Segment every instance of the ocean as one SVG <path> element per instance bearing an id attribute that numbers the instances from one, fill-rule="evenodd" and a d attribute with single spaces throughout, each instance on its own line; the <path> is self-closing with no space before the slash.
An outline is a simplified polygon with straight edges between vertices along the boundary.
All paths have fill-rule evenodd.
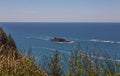
<path id="1" fill-rule="evenodd" d="M 30 22 L 1 22 L 0 25 L 7 33 L 7 34 L 11 34 L 20 52 L 22 51 L 22 53 L 26 54 L 26 51 L 32 49 L 33 55 L 37 58 L 35 59 L 40 59 L 45 56 L 49 56 L 56 50 L 66 55 L 70 54 L 71 51 L 74 50 L 75 47 L 79 45 L 83 48 L 83 51 L 86 51 L 86 48 L 90 49 L 87 51 L 91 51 L 94 47 L 96 47 L 100 49 L 99 52 L 107 52 L 110 57 L 114 57 L 114 55 L 116 55 L 118 60 L 120 59 L 120 23 L 72 23 L 62 22 L 64 23 L 54 22 L 32 22 L 34 23 Z M 58 37 L 73 41 L 70 43 L 57 43 L 50 41 L 51 40 L 49 39 L 54 37 Z"/>

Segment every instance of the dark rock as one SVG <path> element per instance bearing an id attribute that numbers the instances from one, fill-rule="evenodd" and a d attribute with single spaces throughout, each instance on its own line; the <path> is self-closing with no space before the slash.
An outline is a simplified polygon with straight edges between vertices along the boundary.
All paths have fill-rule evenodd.
<path id="1" fill-rule="evenodd" d="M 50 41 L 55 42 L 72 42 L 63 38 L 59 38 L 55 37 L 50 39 L 52 40 Z"/>

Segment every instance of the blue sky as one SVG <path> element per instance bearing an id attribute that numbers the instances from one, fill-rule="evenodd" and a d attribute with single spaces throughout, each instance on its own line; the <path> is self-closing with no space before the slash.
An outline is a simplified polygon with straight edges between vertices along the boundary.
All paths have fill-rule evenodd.
<path id="1" fill-rule="evenodd" d="M 120 22 L 120 0 L 0 0 L 0 22 Z"/>

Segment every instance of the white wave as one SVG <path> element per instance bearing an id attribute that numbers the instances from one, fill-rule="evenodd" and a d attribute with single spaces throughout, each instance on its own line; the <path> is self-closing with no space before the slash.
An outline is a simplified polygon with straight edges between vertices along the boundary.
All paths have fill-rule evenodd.
<path id="1" fill-rule="evenodd" d="M 71 41 L 68 43 L 74 43 L 76 41 Z"/>
<path id="2" fill-rule="evenodd" d="M 87 41 L 99 42 L 101 40 L 94 39 L 92 39 L 90 40 Z"/>
<path id="3" fill-rule="evenodd" d="M 31 47 L 34 48 L 39 48 L 46 49 L 52 51 L 56 51 L 57 49 L 45 47 Z M 100 60 L 104 60 L 107 58 L 94 56 L 93 55 L 90 57 L 100 59 Z M 72 52 L 61 50 L 57 50 L 61 52 L 70 54 Z M 109 61 L 113 61 L 120 62 L 120 60 L 111 59 L 107 59 Z M 84 54 L 82 54 L 82 56 L 87 56 Z M 89 58 L 90 56 L 91 55 L 87 55 Z"/>
<path id="4" fill-rule="evenodd" d="M 45 47 L 31 47 L 34 48 L 39 48 L 46 49 L 52 51 L 56 51 L 58 50 L 57 49 Z M 71 53 L 69 51 L 59 50 L 58 51 L 68 53 Z"/>
<path id="5" fill-rule="evenodd" d="M 36 39 L 41 40 L 50 41 L 51 38 L 54 38 L 49 36 L 39 37 L 28 37 L 30 36 L 24 38 L 31 39 Z M 57 42 L 55 43 L 66 44 L 70 44 L 75 42 L 76 41 L 71 41 L 69 42 Z M 67 40 L 67 37 L 63 37 L 61 38 L 66 38 Z"/>
<path id="6" fill-rule="evenodd" d="M 107 43 L 116 44 L 120 44 L 120 41 L 118 41 L 106 40 L 94 39 L 86 40 L 82 40 L 78 38 L 74 38 L 66 37 L 60 37 L 63 38 L 68 39 L 73 41 L 69 42 L 66 43 L 74 43 L 76 41 L 85 42 L 83 41 L 88 42 L 86 41 L 94 42 Z M 54 38 L 50 36 L 36 37 L 28 37 L 30 36 L 24 38 L 31 39 L 35 39 L 48 41 L 52 38 Z M 63 42 L 56 42 L 59 43 L 63 44 Z"/>
<path id="7" fill-rule="evenodd" d="M 64 44 L 71 44 L 75 42 L 76 41 L 71 41 L 69 42 L 55 42 L 53 43 Z"/>
<path id="8" fill-rule="evenodd" d="M 65 38 L 70 39 L 74 41 L 87 42 L 87 41 L 94 42 L 107 43 L 116 44 L 120 44 L 120 41 L 107 40 L 94 39 L 86 40 L 82 40 L 78 38 L 69 38 L 65 37 Z"/>
<path id="9" fill-rule="evenodd" d="M 28 37 L 30 36 L 24 38 L 31 39 L 35 39 L 42 40 L 46 40 L 46 41 L 50 40 L 51 37 L 47 36 L 43 37 Z"/>
<path id="10" fill-rule="evenodd" d="M 103 57 L 91 56 L 93 58 L 102 59 L 100 60 L 105 60 L 107 59 Z M 120 62 L 120 60 L 115 59 L 117 60 L 111 58 L 106 60 L 111 61 L 113 61 Z"/>
<path id="11" fill-rule="evenodd" d="M 46 41 L 50 40 L 50 37 L 38 37 L 38 39 L 44 40 L 48 40 Z"/>
<path id="12" fill-rule="evenodd" d="M 115 42 L 119 44 L 120 44 L 120 41 Z"/>
<path id="13" fill-rule="evenodd" d="M 91 39 L 91 40 L 88 40 L 88 41 L 92 41 L 92 42 L 103 42 L 104 43 L 120 44 L 120 41 L 111 41 L 111 40 L 99 40 L 99 39 Z M 86 40 L 87 41 L 87 40 Z"/>

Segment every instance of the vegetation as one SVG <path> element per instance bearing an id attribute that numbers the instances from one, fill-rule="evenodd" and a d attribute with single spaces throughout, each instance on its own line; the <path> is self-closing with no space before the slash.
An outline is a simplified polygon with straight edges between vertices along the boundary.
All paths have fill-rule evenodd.
<path id="1" fill-rule="evenodd" d="M 108 53 L 102 53 L 98 52 L 100 51 L 96 46 L 91 52 L 87 52 L 87 50 L 83 50 L 83 48 L 79 46 L 72 50 L 69 56 L 65 56 L 61 53 L 57 51 L 55 51 L 53 55 L 51 55 L 40 61 L 41 62 L 43 63 L 41 68 L 37 68 L 39 67 L 35 65 L 34 61 L 34 57 L 33 57 L 31 52 L 27 52 L 29 53 L 27 57 L 22 55 L 23 54 L 19 53 L 15 44 L 14 40 L 13 40 L 11 35 L 7 36 L 7 35 L 0 27 L 0 76 L 120 76 L 120 61 L 119 63 L 116 59 L 116 56 L 114 59 L 110 59 L 109 55 L 106 54 Z"/>
<path id="2" fill-rule="evenodd" d="M 17 49 L 14 41 L 11 36 L 12 35 L 7 36 L 7 35 L 2 29 L 1 27 L 0 29 L 0 76 L 47 76 L 47 74 L 43 71 L 38 68 L 30 59 L 20 54 Z"/>
<path id="3" fill-rule="evenodd" d="M 45 68 L 44 69 L 49 75 L 54 76 L 120 76 L 120 62 L 119 62 L 115 59 L 110 59 L 109 55 L 108 55 L 105 53 L 100 53 L 97 48 L 94 48 L 93 51 L 84 53 L 83 51 L 86 51 L 81 48 L 83 47 L 78 46 L 80 47 L 76 47 L 73 51 L 71 51 L 70 57 L 66 57 L 62 55 L 60 54 L 62 53 L 56 52 L 54 53 L 52 57 L 48 58 L 51 60 L 44 66 L 48 66 Z M 64 64 L 67 63 L 67 66 L 68 69 L 66 73 L 64 69 L 65 68 L 67 67 L 64 67 L 63 68 L 63 64 L 61 64 L 61 60 L 62 62 L 63 60 Z M 63 57 L 65 58 L 60 58 Z"/>

